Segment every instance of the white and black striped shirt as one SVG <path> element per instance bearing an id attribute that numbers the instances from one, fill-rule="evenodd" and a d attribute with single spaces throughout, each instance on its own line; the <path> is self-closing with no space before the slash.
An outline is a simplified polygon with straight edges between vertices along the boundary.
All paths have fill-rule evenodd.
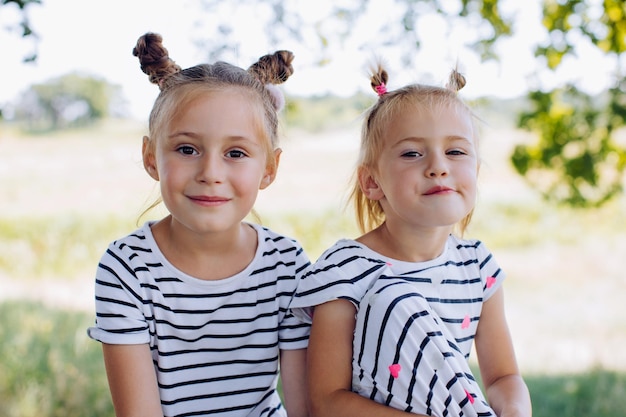
<path id="1" fill-rule="evenodd" d="M 276 389 L 278 376 L 279 350 L 305 348 L 308 343 L 309 326 L 298 321 L 289 310 L 299 274 L 310 262 L 296 241 L 257 225 L 251 225 L 257 232 L 259 242 L 255 257 L 245 270 L 232 277 L 215 281 L 200 280 L 185 274 L 170 264 L 160 251 L 151 232 L 149 222 L 140 229 L 112 243 L 101 259 L 96 276 L 96 325 L 87 331 L 91 338 L 107 344 L 149 344 L 157 374 L 164 416 L 286 416 Z"/>
<path id="2" fill-rule="evenodd" d="M 399 261 L 384 256 L 353 240 L 343 239 L 324 252 L 317 261 L 305 271 L 298 287 L 292 306 L 294 313 L 305 322 L 310 322 L 311 307 L 336 299 L 345 299 L 351 301 L 357 309 L 367 291 L 378 279 L 401 278 L 413 283 L 416 291 L 426 298 L 433 310 L 450 331 L 451 336 L 465 357 L 469 357 L 483 304 L 496 290 L 501 284 L 505 276 L 490 252 L 479 240 L 462 240 L 450 234 L 443 254 L 432 260 L 418 263 Z"/>

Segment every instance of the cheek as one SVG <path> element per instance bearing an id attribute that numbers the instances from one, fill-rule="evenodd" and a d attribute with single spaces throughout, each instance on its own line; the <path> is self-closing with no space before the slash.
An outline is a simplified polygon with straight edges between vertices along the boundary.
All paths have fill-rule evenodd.
<path id="1" fill-rule="evenodd" d="M 478 170 L 476 166 L 472 164 L 468 164 L 458 171 L 460 181 L 466 189 L 471 190 L 475 192 L 477 184 Z"/>
<path id="2" fill-rule="evenodd" d="M 161 183 L 167 183 L 173 185 L 185 181 L 185 178 L 190 176 L 189 167 L 183 164 L 179 164 L 173 159 L 161 158 L 157 166 L 159 176 Z"/>

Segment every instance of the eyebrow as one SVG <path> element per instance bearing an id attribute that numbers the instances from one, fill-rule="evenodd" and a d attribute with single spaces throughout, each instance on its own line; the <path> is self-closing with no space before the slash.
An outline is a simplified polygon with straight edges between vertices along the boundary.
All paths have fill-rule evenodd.
<path id="1" fill-rule="evenodd" d="M 444 140 L 449 141 L 462 141 L 472 145 L 475 143 L 469 138 L 464 136 L 452 135 L 448 135 L 443 138 Z M 402 144 L 406 142 L 423 142 L 429 139 L 428 138 L 411 136 L 411 137 L 404 138 L 397 142 L 395 146 Z"/>
<path id="2" fill-rule="evenodd" d="M 450 141 L 462 141 L 472 145 L 474 144 L 474 141 L 473 140 L 469 138 L 464 136 L 451 135 L 446 137 L 446 139 Z"/>
<path id="3" fill-rule="evenodd" d="M 182 131 L 176 131 L 172 133 L 167 136 L 167 140 L 171 141 L 182 136 L 187 137 L 198 140 L 202 139 L 203 135 L 194 132 L 181 130 Z M 229 140 L 236 142 L 241 142 L 256 143 L 258 142 L 249 137 L 234 134 L 226 137 Z"/>
<path id="4" fill-rule="evenodd" d="M 196 134 L 192 132 L 184 131 L 176 131 L 172 133 L 167 135 L 167 139 L 170 140 L 183 136 L 194 138 L 199 138 L 200 135 Z"/>

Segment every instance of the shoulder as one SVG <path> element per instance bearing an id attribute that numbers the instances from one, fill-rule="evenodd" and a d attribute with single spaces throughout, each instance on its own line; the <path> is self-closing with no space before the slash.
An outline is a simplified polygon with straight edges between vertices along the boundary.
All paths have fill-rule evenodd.
<path id="1" fill-rule="evenodd" d="M 360 259 L 367 262 L 381 263 L 383 261 L 377 257 L 375 253 L 363 245 L 352 239 L 340 239 L 333 245 L 324 251 L 319 257 L 317 262 L 342 262 L 347 259 Z"/>
<path id="2" fill-rule="evenodd" d="M 480 240 L 474 239 L 466 239 L 453 235 L 449 235 L 448 240 L 448 245 L 458 250 L 477 250 L 475 249 L 484 245 Z"/>
<path id="3" fill-rule="evenodd" d="M 381 274 L 387 265 L 385 261 L 375 256 L 376 254 L 364 246 L 353 240 L 344 239 L 339 241 L 329 248 L 310 266 L 304 272 L 298 285 L 298 289 L 293 303 L 294 307 L 308 307 L 321 304 L 335 299 L 346 299 L 358 308 L 363 295 L 371 285 Z"/>
<path id="4" fill-rule="evenodd" d="M 470 257 L 478 259 L 483 259 L 491 256 L 491 252 L 481 240 L 475 239 L 463 239 L 453 235 L 450 235 L 448 239 L 448 246 L 450 250 L 459 254 L 463 257 Z"/>
<path id="5" fill-rule="evenodd" d="M 133 299 L 139 300 L 142 298 L 140 286 L 147 281 L 151 282 L 162 273 L 156 273 L 157 270 L 164 270 L 164 261 L 153 240 L 150 230 L 150 224 L 146 222 L 144 226 L 127 235 L 112 242 L 101 257 L 96 270 L 96 294 L 107 294 L 111 291 L 122 290 L 133 294 Z M 122 299 L 121 295 L 117 294 L 110 299 Z"/>
<path id="6" fill-rule="evenodd" d="M 308 257 L 301 245 L 296 239 L 290 237 L 276 232 L 266 227 L 256 224 L 250 224 L 257 232 L 258 236 L 259 248 L 257 252 L 257 259 L 261 259 L 263 264 L 282 264 L 286 266 L 292 266 L 296 268 L 296 272 L 299 272 L 310 264 Z"/>
<path id="7" fill-rule="evenodd" d="M 506 277 L 506 275 L 492 253 L 482 241 L 474 239 L 462 239 L 452 236 L 450 238 L 449 245 L 456 245 L 455 248 L 459 257 L 458 261 L 466 267 L 472 268 L 476 268 L 482 281 L 485 294 L 484 298 L 487 299 L 494 293 Z"/>
<path id="8" fill-rule="evenodd" d="M 123 237 L 117 239 L 109 244 L 109 246 L 105 255 L 120 254 L 126 254 L 126 256 L 137 256 L 137 254 L 149 254 L 153 252 L 153 240 L 150 228 L 150 223 L 147 222 L 140 228 Z"/>
<path id="9" fill-rule="evenodd" d="M 345 284 L 350 285 L 358 283 L 368 285 L 369 280 L 374 279 L 383 270 L 387 263 L 368 248 L 353 240 L 343 239 L 338 241 L 332 246 L 322 253 L 318 259 L 311 265 L 307 269 L 303 275 L 303 280 L 313 280 L 321 284 L 325 282 L 332 282 L 332 285 L 336 285 Z"/>
<path id="10" fill-rule="evenodd" d="M 269 247 L 286 248 L 301 248 L 301 244 L 295 239 L 286 235 L 278 233 L 267 227 L 256 224 L 250 223 L 250 226 L 254 228 L 257 232 L 259 240 L 259 245 L 265 245 Z"/>

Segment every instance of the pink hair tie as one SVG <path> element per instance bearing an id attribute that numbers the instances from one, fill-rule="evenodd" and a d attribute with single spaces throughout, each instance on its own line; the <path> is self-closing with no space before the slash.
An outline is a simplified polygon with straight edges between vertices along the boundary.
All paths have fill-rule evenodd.
<path id="1" fill-rule="evenodd" d="M 387 91 L 385 83 L 381 83 L 381 84 L 374 87 L 375 90 L 379 97 L 387 93 Z"/>

